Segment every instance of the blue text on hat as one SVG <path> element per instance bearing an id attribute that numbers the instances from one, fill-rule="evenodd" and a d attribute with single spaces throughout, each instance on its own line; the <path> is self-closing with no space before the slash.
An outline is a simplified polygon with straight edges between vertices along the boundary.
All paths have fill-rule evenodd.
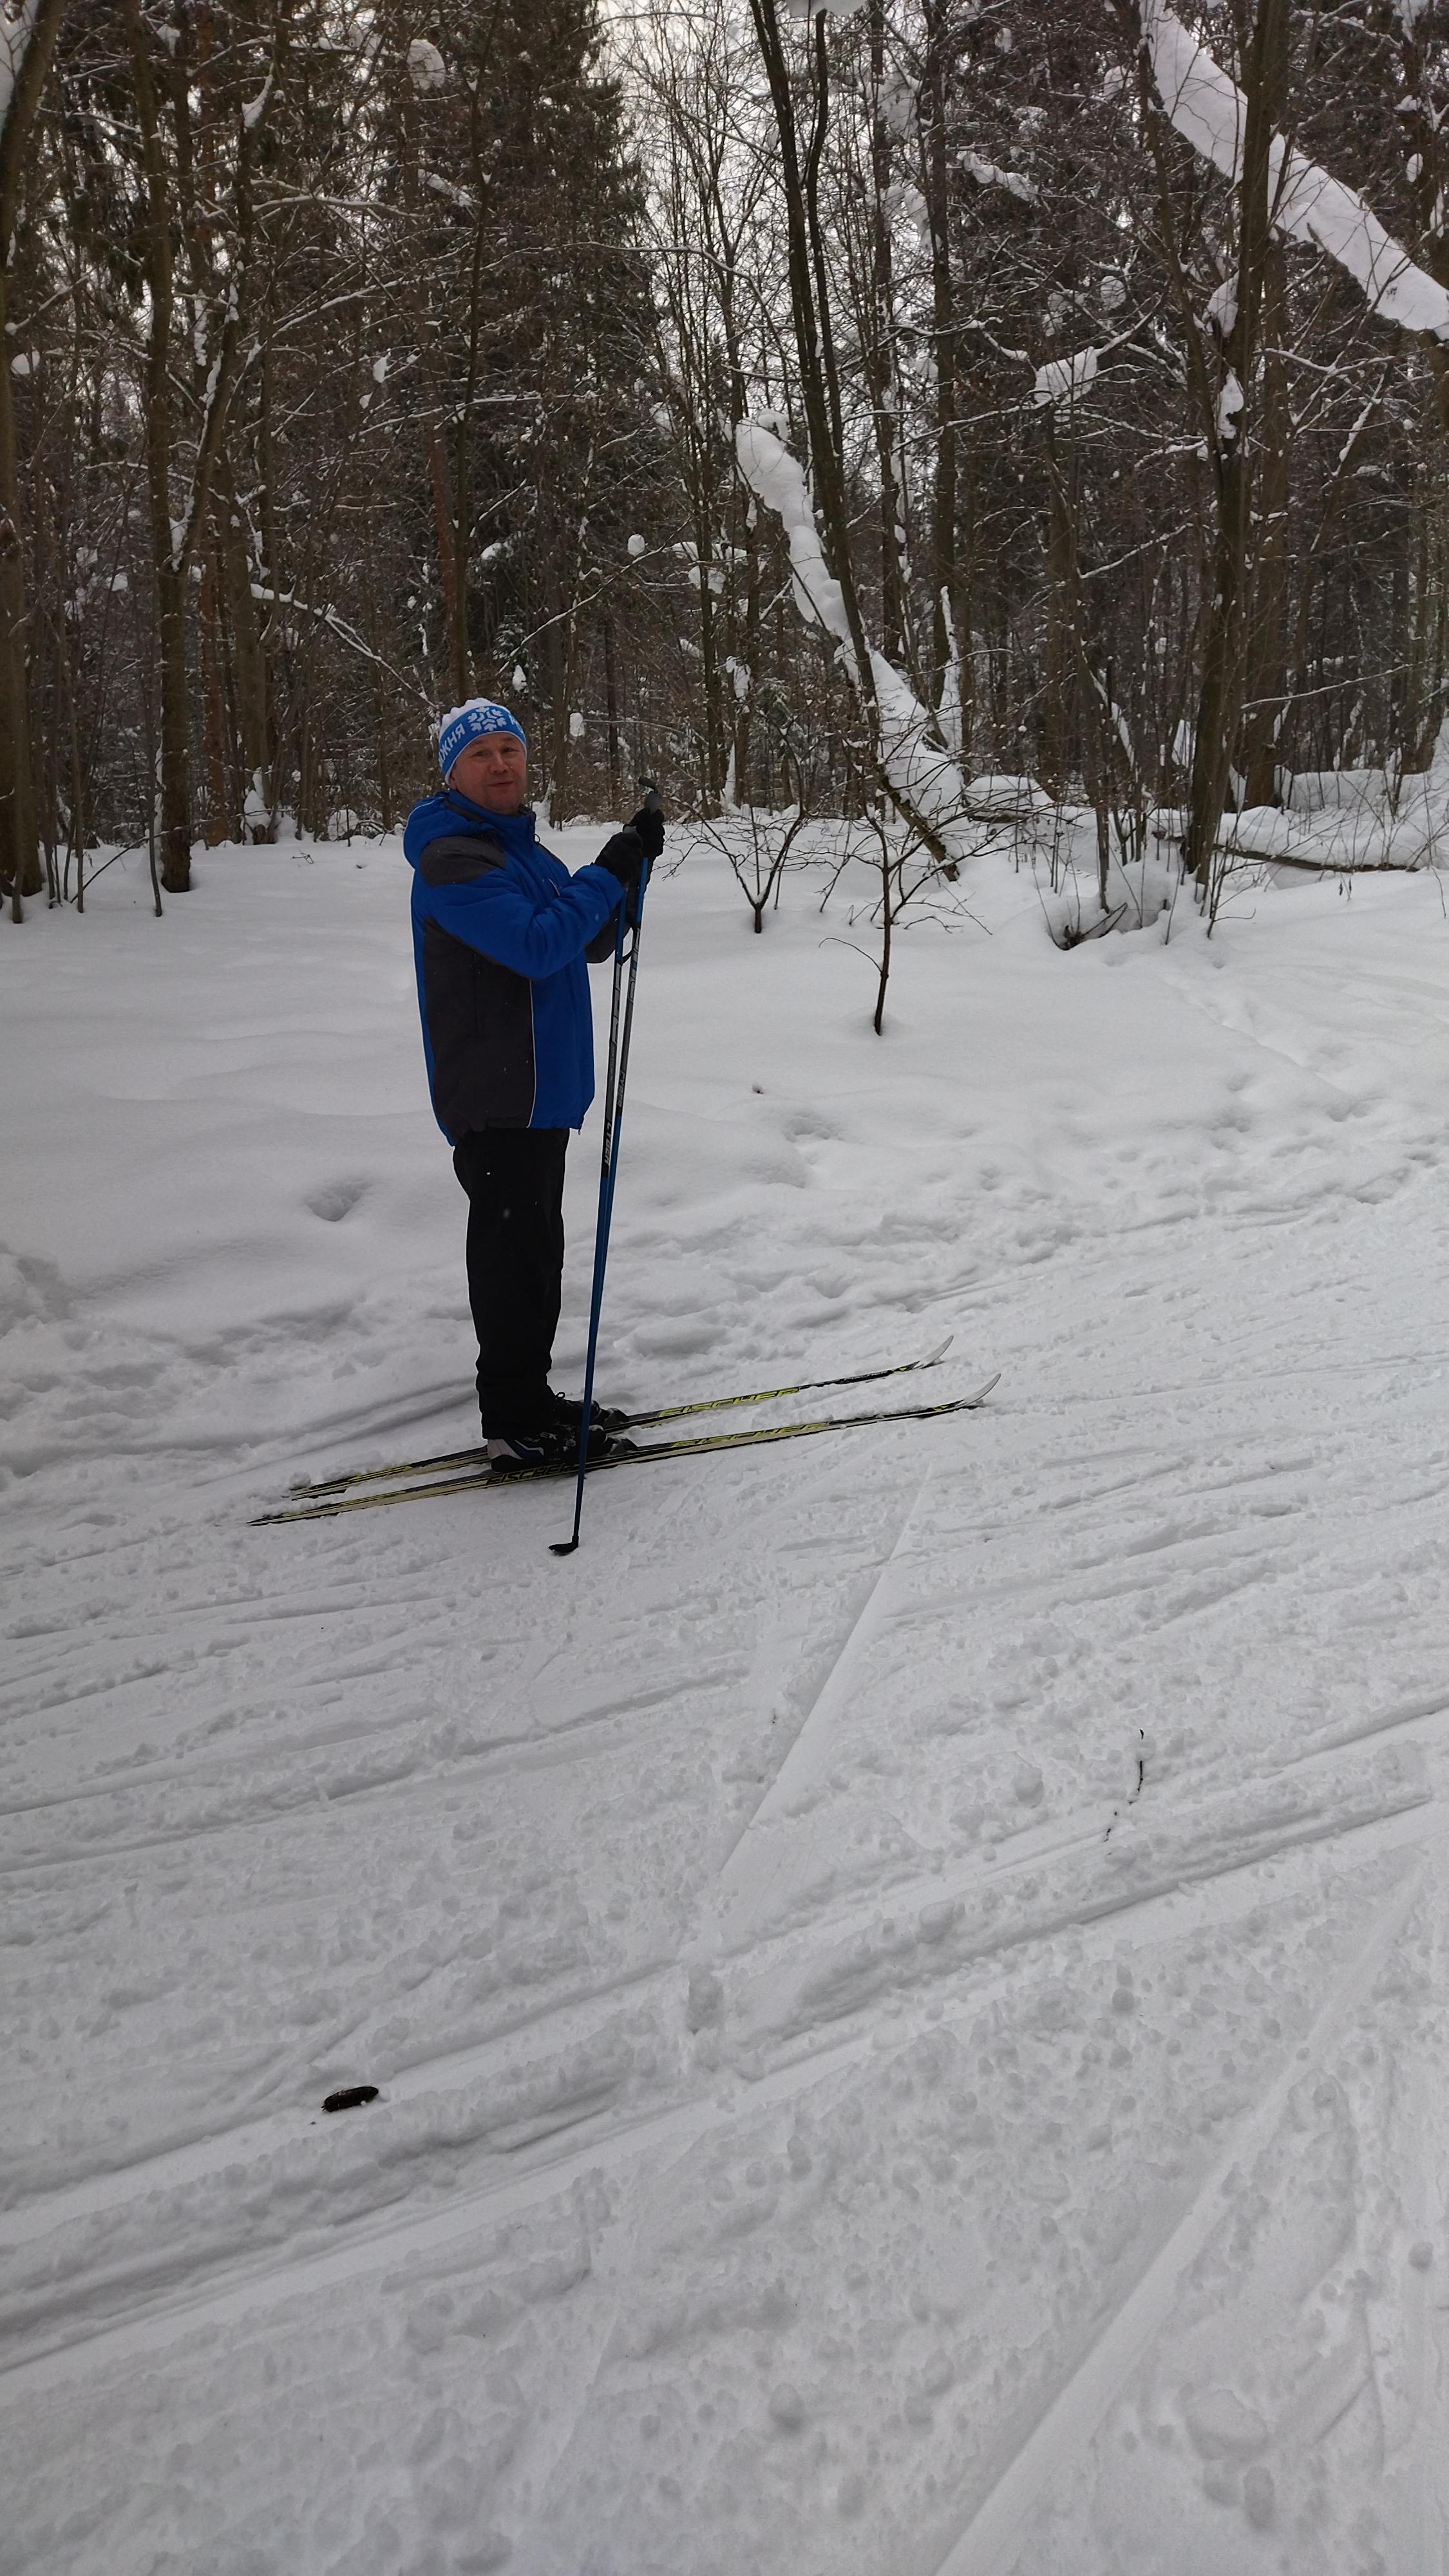
<path id="1" fill-rule="evenodd" d="M 458 757 L 470 741 L 491 733 L 509 733 L 526 746 L 527 738 L 522 727 L 509 709 L 499 703 L 476 696 L 447 711 L 442 717 L 438 743 L 439 766 L 445 782 Z"/>

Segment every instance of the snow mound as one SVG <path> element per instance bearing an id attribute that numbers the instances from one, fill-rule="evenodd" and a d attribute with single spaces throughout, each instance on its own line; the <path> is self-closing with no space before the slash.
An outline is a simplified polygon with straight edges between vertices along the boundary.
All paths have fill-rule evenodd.
<path id="1" fill-rule="evenodd" d="M 964 789 L 964 801 L 970 814 L 984 819 L 1015 818 L 1050 811 L 1052 801 L 1032 777 L 987 771 L 970 780 Z"/>

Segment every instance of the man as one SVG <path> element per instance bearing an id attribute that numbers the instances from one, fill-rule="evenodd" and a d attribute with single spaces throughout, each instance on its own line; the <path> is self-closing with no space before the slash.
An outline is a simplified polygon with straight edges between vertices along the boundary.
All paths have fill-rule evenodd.
<path id="1" fill-rule="evenodd" d="M 485 1450 L 497 1469 L 566 1461 L 576 1455 L 581 1411 L 548 1385 L 563 1266 L 562 1190 L 569 1129 L 580 1127 L 594 1093 L 592 1019 L 586 965 L 614 955 L 616 908 L 637 903 L 641 879 L 663 846 L 663 813 L 645 808 L 609 840 L 596 862 L 572 874 L 535 839 L 535 817 L 527 805 L 527 743 L 522 728 L 505 706 L 474 697 L 444 716 L 437 749 L 444 791 L 413 807 L 403 842 L 413 868 L 412 921 L 424 1047 L 433 1106 L 470 1204 L 467 1244 L 468 1291 L 479 1342 L 477 1382 Z M 588 1434 L 591 1455 L 605 1446 L 607 1424 L 596 1406 Z"/>

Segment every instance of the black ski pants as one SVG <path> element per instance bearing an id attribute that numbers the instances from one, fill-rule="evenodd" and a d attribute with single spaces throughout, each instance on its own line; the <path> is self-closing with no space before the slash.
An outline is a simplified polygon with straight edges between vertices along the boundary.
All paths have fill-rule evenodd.
<path id="1" fill-rule="evenodd" d="M 465 1133 L 454 1150 L 454 1168 L 470 1202 L 466 1254 L 470 1302 L 479 1345 L 477 1385 L 484 1437 L 542 1427 L 553 1409 L 548 1380 L 560 1307 L 564 1244 L 562 1201 L 568 1129 L 490 1129 Z"/>

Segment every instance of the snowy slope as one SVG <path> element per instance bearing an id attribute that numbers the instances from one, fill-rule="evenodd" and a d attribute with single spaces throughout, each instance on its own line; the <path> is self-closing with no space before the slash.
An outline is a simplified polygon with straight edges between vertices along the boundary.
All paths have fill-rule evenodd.
<path id="1" fill-rule="evenodd" d="M 84 918 L 3 925 L 5 1387 L 3 2485 L 0 2576 L 469 2576 L 1057 2576 L 1440 2575 L 1449 2538 L 1444 1564 L 1449 1483 L 1443 1117 L 1449 1086 L 1449 931 L 1435 875 L 1265 892 L 1222 920 L 1055 950 L 1029 882 L 984 859 L 962 881 L 975 920 L 902 940 L 884 1041 L 868 1031 L 874 979 L 801 878 L 760 940 L 719 862 L 697 855 L 651 899 L 600 1379 L 606 1398 L 648 1401 L 874 1365 L 956 1338 L 926 1386 L 947 1396 L 1003 1370 L 984 1413 L 596 1479 L 579 1556 L 560 1565 L 561 1492 L 480 1493 L 292 1529 L 249 1526 L 298 1476 L 471 1438 L 460 1197 L 423 1091 L 397 845 L 210 853 L 162 924 L 119 865 Z M 598 1114 L 573 1154 L 561 1383 L 579 1382 Z M 368 2109 L 325 2117 L 326 2092 L 377 2083 Z"/>

